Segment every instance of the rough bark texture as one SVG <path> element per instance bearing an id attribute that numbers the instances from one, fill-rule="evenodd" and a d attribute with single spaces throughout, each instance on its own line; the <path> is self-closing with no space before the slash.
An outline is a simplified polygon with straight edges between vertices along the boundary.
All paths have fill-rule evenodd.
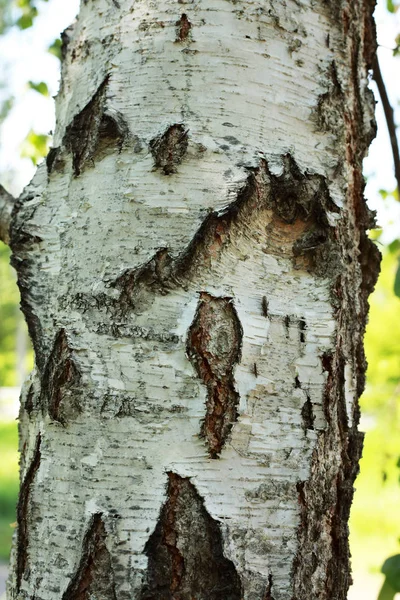
<path id="1" fill-rule="evenodd" d="M 14 207 L 10 241 L 25 313 L 35 350 L 36 365 L 22 391 L 20 421 L 21 491 L 8 592 L 9 600 L 135 600 L 345 600 L 350 580 L 347 522 L 362 445 L 358 401 L 364 385 L 365 363 L 362 342 L 368 307 L 379 264 L 379 253 L 364 232 L 374 224 L 363 198 L 362 161 L 374 132 L 373 100 L 367 86 L 375 45 L 371 0 L 269 0 L 265 1 L 189 0 L 84 0 L 78 21 L 63 34 L 62 86 L 57 99 L 57 126 L 52 151 Z"/>

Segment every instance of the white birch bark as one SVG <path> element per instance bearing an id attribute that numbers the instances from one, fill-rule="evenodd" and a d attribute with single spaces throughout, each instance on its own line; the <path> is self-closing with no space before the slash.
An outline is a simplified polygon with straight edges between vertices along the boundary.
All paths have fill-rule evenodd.
<path id="1" fill-rule="evenodd" d="M 83 0 L 78 21 L 64 33 L 62 87 L 57 99 L 57 125 L 53 149 L 16 205 L 11 232 L 14 265 L 18 272 L 22 303 L 35 348 L 36 368 L 25 385 L 21 400 L 21 490 L 8 599 L 268 600 L 345 599 L 349 582 L 347 519 L 362 441 L 358 428 L 358 397 L 362 391 L 365 366 L 362 344 L 368 295 L 374 284 L 379 259 L 364 230 L 373 224 L 364 202 L 361 164 L 373 132 L 373 104 L 366 75 L 375 47 L 370 0 L 274 0 L 245 2 L 240 0 Z"/>

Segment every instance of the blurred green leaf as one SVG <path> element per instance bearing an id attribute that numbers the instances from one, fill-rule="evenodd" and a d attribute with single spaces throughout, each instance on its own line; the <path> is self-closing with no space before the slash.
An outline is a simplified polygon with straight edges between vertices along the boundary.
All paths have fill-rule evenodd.
<path id="1" fill-rule="evenodd" d="M 400 259 L 399 261 L 395 277 L 394 288 L 394 292 L 397 297 L 400 297 Z"/>
<path id="2" fill-rule="evenodd" d="M 30 158 L 35 166 L 42 158 L 47 155 L 49 149 L 50 137 L 45 134 L 38 134 L 31 129 L 21 146 L 21 156 L 25 158 Z"/>
<path id="3" fill-rule="evenodd" d="M 48 48 L 48 52 L 52 54 L 61 60 L 62 56 L 62 52 L 61 50 L 62 46 L 62 42 L 60 38 L 58 38 L 54 40 L 54 41 Z"/>
<path id="4" fill-rule="evenodd" d="M 8 115 L 13 106 L 14 102 L 14 97 L 10 97 L 3 101 L 0 105 L 0 124 L 3 122 Z"/>
<path id="5" fill-rule="evenodd" d="M 400 250 L 400 240 L 398 239 L 396 239 L 387 246 L 390 253 L 395 254 Z"/>
<path id="6" fill-rule="evenodd" d="M 387 10 L 392 13 L 394 13 L 397 11 L 398 7 L 394 1 L 392 0 L 387 0 L 386 5 L 387 3 Z"/>
<path id="7" fill-rule="evenodd" d="M 399 201 L 400 200 L 398 191 L 397 186 L 394 190 L 390 191 L 391 190 L 380 189 L 378 192 L 382 198 L 384 200 L 385 200 L 390 197 L 392 197 L 397 201 Z"/>
<path id="8" fill-rule="evenodd" d="M 30 9 L 23 13 L 16 23 L 20 29 L 24 30 L 32 26 L 34 18 L 37 16 L 38 12 L 36 8 L 37 7 L 31 7 Z"/>
<path id="9" fill-rule="evenodd" d="M 39 82 L 36 83 L 32 81 L 28 81 L 28 86 L 32 89 L 45 96 L 50 96 L 47 84 L 43 81 Z"/>
<path id="10" fill-rule="evenodd" d="M 381 589 L 377 600 L 393 600 L 396 594 L 396 590 L 392 588 L 390 584 L 386 578 Z"/>
<path id="11" fill-rule="evenodd" d="M 369 238 L 375 241 L 379 240 L 383 232 L 384 231 L 380 228 L 376 228 L 369 231 Z"/>
<path id="12" fill-rule="evenodd" d="M 395 47 L 393 51 L 393 55 L 396 56 L 400 54 L 400 34 L 396 36 L 395 41 L 396 46 Z"/>
<path id="13" fill-rule="evenodd" d="M 395 590 L 396 593 L 400 591 L 400 554 L 398 554 L 388 558 L 384 563 L 381 570 L 384 575 L 386 575 L 386 579 L 391 587 Z"/>

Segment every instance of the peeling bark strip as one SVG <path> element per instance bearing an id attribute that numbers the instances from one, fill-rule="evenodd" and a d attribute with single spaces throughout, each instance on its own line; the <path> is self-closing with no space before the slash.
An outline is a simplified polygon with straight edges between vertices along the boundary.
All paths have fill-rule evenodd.
<path id="1" fill-rule="evenodd" d="M 145 552 L 148 557 L 148 569 L 145 583 L 140 596 L 140 600 L 242 600 L 242 588 L 240 580 L 233 563 L 224 557 L 221 534 L 218 523 L 212 519 L 205 509 L 203 500 L 190 480 L 170 472 L 168 478 L 167 500 L 162 509 L 156 528 L 146 545 Z"/>
<path id="2" fill-rule="evenodd" d="M 115 111 L 107 110 L 106 105 L 106 94 L 109 81 L 108 75 L 102 83 L 92 98 L 79 114 L 75 116 L 72 122 L 66 129 L 63 144 L 73 154 L 73 166 L 75 176 L 79 176 L 87 163 L 108 150 L 114 151 L 120 147 L 127 136 L 129 131 L 125 121 L 121 114 Z M 49 173 L 53 166 L 54 160 L 52 156 L 48 163 Z"/>
<path id="3" fill-rule="evenodd" d="M 42 406 L 47 405 L 48 413 L 53 420 L 64 424 L 69 420 L 77 416 L 81 409 L 79 404 L 73 393 L 73 388 L 79 387 L 80 377 L 80 372 L 76 362 L 73 357 L 65 329 L 61 329 L 56 336 L 53 346 L 53 348 L 46 365 L 42 380 L 42 385 L 41 400 Z"/>
<path id="4" fill-rule="evenodd" d="M 218 298 L 202 291 L 196 315 L 189 331 L 187 342 L 187 353 L 199 376 L 207 386 L 208 396 L 206 407 L 206 416 L 201 431 L 207 442 L 210 454 L 214 459 L 218 456 L 238 416 L 239 395 L 236 390 L 233 374 L 234 366 L 239 362 L 241 353 L 241 344 L 243 333 L 236 311 L 230 298 Z"/>
<path id="5" fill-rule="evenodd" d="M 17 580 L 17 589 L 20 590 L 23 576 L 27 566 L 29 543 L 29 510 L 31 486 L 33 482 L 40 465 L 41 454 L 40 450 L 41 444 L 41 434 L 37 436 L 33 457 L 20 489 L 19 498 L 17 508 L 17 520 L 18 524 L 17 537 L 17 564 L 16 568 Z"/>
<path id="6" fill-rule="evenodd" d="M 80 562 L 75 575 L 62 597 L 63 600 L 90 600 L 94 598 L 97 600 L 116 600 L 115 586 L 110 554 L 106 546 L 106 539 L 107 535 L 104 524 L 102 514 L 98 513 L 93 516 L 87 532 L 83 541 Z"/>
<path id="7" fill-rule="evenodd" d="M 155 163 L 155 167 L 161 169 L 166 176 L 176 172 L 178 166 L 182 161 L 187 151 L 188 145 L 188 132 L 182 124 L 176 124 L 169 127 L 163 134 L 156 137 L 150 141 L 150 147 Z"/>

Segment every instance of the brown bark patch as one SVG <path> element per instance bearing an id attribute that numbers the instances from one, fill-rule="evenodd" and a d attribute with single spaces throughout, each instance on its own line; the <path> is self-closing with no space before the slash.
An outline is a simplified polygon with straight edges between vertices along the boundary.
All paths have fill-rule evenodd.
<path id="1" fill-rule="evenodd" d="M 61 329 L 56 336 L 51 353 L 46 364 L 42 379 L 41 404 L 47 404 L 48 413 L 53 420 L 64 424 L 69 420 L 77 416 L 81 409 L 73 389 L 78 386 L 80 379 L 80 371 L 74 358 L 65 329 Z"/>
<path id="2" fill-rule="evenodd" d="M 148 559 L 148 569 L 145 582 L 140 595 L 140 600 L 236 600 L 242 600 L 242 591 L 240 579 L 233 563 L 223 555 L 223 545 L 219 525 L 206 511 L 203 500 L 190 480 L 170 472 L 168 477 L 167 500 L 162 509 L 158 523 L 145 548 Z"/>
<path id="3" fill-rule="evenodd" d="M 156 137 L 151 140 L 149 146 L 154 159 L 155 169 L 161 169 L 165 175 L 169 175 L 177 171 L 177 167 L 182 161 L 187 151 L 188 145 L 188 132 L 182 124 L 174 124 L 167 129 L 164 133 Z"/>
<path id="4" fill-rule="evenodd" d="M 39 434 L 36 439 L 35 447 L 32 460 L 20 488 L 19 498 L 17 508 L 17 520 L 18 524 L 17 537 L 17 565 L 16 569 L 17 581 L 17 589 L 19 592 L 22 582 L 23 576 L 27 566 L 29 545 L 29 512 L 31 487 L 40 465 L 41 453 L 41 435 Z"/>
<path id="5" fill-rule="evenodd" d="M 110 554 L 106 546 L 106 539 L 107 535 L 101 514 L 95 514 L 92 519 L 82 544 L 81 559 L 75 575 L 64 594 L 63 595 L 63 600 L 90 600 L 94 598 L 97 600 L 116 600 L 116 596 L 113 571 Z"/>
<path id="6" fill-rule="evenodd" d="M 182 14 L 181 18 L 178 20 L 176 24 L 177 28 L 177 37 L 175 41 L 180 42 L 188 40 L 191 31 L 192 25 L 188 18 L 186 14 Z"/>
<path id="7" fill-rule="evenodd" d="M 201 435 L 206 439 L 210 455 L 214 458 L 218 457 L 233 426 L 238 416 L 239 395 L 235 388 L 233 372 L 234 366 L 239 362 L 241 354 L 242 328 L 231 298 L 215 297 L 203 291 L 200 296 L 200 300 L 194 320 L 190 328 L 187 341 L 187 353 L 199 376 L 207 387 L 208 396 L 206 406 L 206 415 L 201 430 Z"/>
<path id="8" fill-rule="evenodd" d="M 74 174 L 78 177 L 88 163 L 93 165 L 96 157 L 102 158 L 105 152 L 115 152 L 116 148 L 121 147 L 129 132 L 127 125 L 121 114 L 106 108 L 106 94 L 110 76 L 107 76 L 86 106 L 74 118 L 71 124 L 67 127 L 63 142 L 64 146 L 72 153 Z"/>

